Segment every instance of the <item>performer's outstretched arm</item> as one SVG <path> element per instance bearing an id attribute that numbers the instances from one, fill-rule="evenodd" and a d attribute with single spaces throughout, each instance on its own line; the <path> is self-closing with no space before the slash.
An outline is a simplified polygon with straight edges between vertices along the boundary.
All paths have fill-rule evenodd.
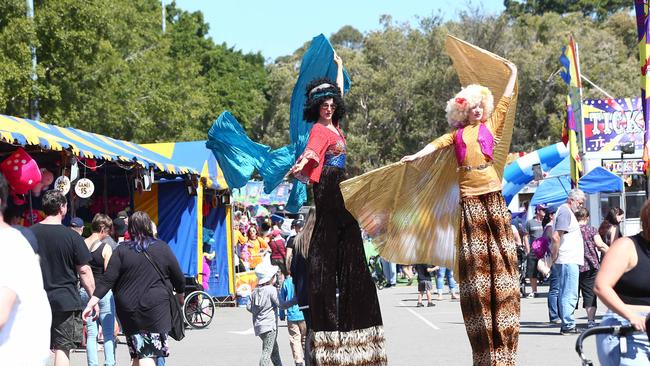
<path id="1" fill-rule="evenodd" d="M 432 153 L 438 149 L 453 144 L 453 133 L 447 133 L 438 138 L 432 142 L 428 144 L 422 149 L 416 153 L 412 155 L 408 155 L 402 158 L 399 162 L 407 162 L 415 160 Z"/>
<path id="2" fill-rule="evenodd" d="M 334 62 L 338 65 L 336 81 L 338 87 L 339 87 L 341 95 L 342 97 L 344 94 L 344 83 L 343 66 L 343 62 L 340 56 L 335 52 L 334 55 Z"/>
<path id="3" fill-rule="evenodd" d="M 505 89 L 503 95 L 508 97 L 512 96 L 517 78 L 517 66 L 512 63 L 506 62 L 506 66 L 511 70 L 511 74 Z"/>

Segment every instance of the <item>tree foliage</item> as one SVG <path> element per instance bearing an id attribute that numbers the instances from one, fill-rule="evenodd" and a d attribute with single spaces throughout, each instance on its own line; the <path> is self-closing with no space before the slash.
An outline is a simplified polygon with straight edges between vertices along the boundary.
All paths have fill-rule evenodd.
<path id="1" fill-rule="evenodd" d="M 25 17 L 25 2 L 21 0 L 6 0 L 1 12 L 5 18 L 0 23 L 0 71 L 3 88 L 0 95 L 2 113 L 21 116 L 30 116 L 30 101 L 37 97 L 42 121 L 79 128 L 124 139 L 142 142 L 203 139 L 212 121 L 225 109 L 231 110 L 245 126 L 262 117 L 267 103 L 264 94 L 267 74 L 261 54 L 243 54 L 223 44 L 219 46 L 206 36 L 209 29 L 200 12 L 190 13 L 176 8 L 174 3 L 167 6 L 168 22 L 167 32 L 163 34 L 160 22 L 160 2 L 156 0 L 126 1 L 122 0 L 82 2 L 71 0 L 35 1 L 34 21 Z M 30 45 L 35 45 L 38 61 L 38 81 L 31 83 L 31 64 Z"/>
<path id="2" fill-rule="evenodd" d="M 584 15 L 593 17 L 599 20 L 602 20 L 615 13 L 622 10 L 632 10 L 632 1 L 624 0 L 546 0 L 542 1 L 536 0 L 504 0 L 505 12 L 515 18 L 524 14 L 541 15 L 548 13 L 554 13 L 562 15 L 573 12 L 580 12 Z"/>

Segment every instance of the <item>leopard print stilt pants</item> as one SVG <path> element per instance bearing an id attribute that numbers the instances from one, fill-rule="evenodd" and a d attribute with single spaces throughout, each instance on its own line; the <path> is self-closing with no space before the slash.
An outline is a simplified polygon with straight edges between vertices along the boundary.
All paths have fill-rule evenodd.
<path id="1" fill-rule="evenodd" d="M 501 192 L 493 192 L 478 196 L 464 197 L 461 201 L 461 243 L 459 257 L 459 269 L 461 306 L 467 333 L 473 352 L 473 364 L 478 366 L 515 365 L 519 333 L 520 301 L 516 246 L 511 227 L 511 217 Z"/>

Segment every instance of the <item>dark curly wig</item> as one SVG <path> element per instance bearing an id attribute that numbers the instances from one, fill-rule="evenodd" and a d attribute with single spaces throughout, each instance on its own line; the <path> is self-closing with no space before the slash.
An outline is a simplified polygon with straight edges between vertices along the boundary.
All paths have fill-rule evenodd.
<path id="1" fill-rule="evenodd" d="M 319 79 L 315 79 L 308 84 L 305 95 L 307 97 L 304 107 L 303 117 L 305 121 L 313 123 L 318 121 L 320 114 L 319 115 L 320 105 L 327 99 L 332 98 L 336 106 L 336 108 L 332 115 L 332 120 L 335 125 L 339 125 L 338 124 L 345 114 L 345 105 L 342 98 L 340 90 L 336 83 L 327 78 L 323 78 Z"/>

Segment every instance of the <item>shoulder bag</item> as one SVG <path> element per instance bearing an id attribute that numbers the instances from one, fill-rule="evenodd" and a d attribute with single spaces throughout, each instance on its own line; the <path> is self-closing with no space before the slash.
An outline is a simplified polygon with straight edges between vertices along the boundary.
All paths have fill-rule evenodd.
<path id="1" fill-rule="evenodd" d="M 168 334 L 172 338 L 177 341 L 181 341 L 185 335 L 185 327 L 184 320 L 182 316 L 182 310 L 178 301 L 172 290 L 169 287 L 161 271 L 157 265 L 153 260 L 146 250 L 142 250 L 145 256 L 155 269 L 159 275 L 164 286 L 167 290 L 169 295 L 171 312 L 171 316 L 172 320 L 171 329 Z"/>

